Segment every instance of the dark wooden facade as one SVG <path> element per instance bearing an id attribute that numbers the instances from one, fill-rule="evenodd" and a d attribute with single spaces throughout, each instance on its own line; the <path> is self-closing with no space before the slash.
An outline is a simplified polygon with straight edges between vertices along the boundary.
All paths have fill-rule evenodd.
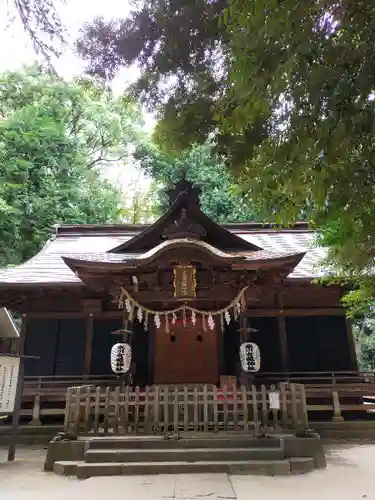
<path id="1" fill-rule="evenodd" d="M 260 377 L 266 373 L 356 371 L 357 365 L 351 329 L 340 302 L 342 291 L 339 287 L 312 284 L 314 266 L 317 258 L 307 247 L 309 231 L 303 224 L 281 231 L 255 223 L 220 226 L 208 218 L 199 208 L 199 191 L 183 179 L 170 194 L 170 207 L 164 216 L 151 226 L 62 226 L 37 257 L 22 266 L 0 272 L 0 305 L 24 314 L 24 353 L 40 359 L 26 361 L 26 375 L 45 376 L 111 375 L 109 352 L 118 338 L 111 333 L 121 328 L 125 313 L 117 307 L 120 291 L 124 287 L 143 307 L 160 311 L 173 309 L 184 303 L 174 297 L 173 268 L 177 265 L 193 265 L 196 270 L 196 297 L 188 304 L 202 311 L 223 309 L 245 287 L 246 310 L 222 330 L 220 322 L 216 320 L 214 329 L 204 328 L 199 318 L 194 326 L 189 320 L 184 327 L 181 317 L 166 330 L 164 323 L 158 330 L 150 317 L 147 329 L 135 319 L 132 323 L 132 340 L 135 384 L 142 386 L 153 384 L 218 383 L 221 375 L 241 375 L 239 359 L 240 329 L 249 326 L 257 331 L 249 334 L 249 338 L 259 345 L 262 358 Z"/>

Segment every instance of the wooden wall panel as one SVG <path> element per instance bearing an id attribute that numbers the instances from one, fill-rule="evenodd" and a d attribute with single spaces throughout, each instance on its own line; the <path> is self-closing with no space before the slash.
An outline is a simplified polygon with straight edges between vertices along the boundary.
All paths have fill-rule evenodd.
<path id="1" fill-rule="evenodd" d="M 250 339 L 259 346 L 261 354 L 261 367 L 260 372 L 277 372 L 282 370 L 279 336 L 277 317 L 258 317 L 258 318 L 249 318 L 249 326 L 259 331 L 250 334 Z"/>
<path id="2" fill-rule="evenodd" d="M 314 329 L 314 318 L 310 317 L 285 317 L 286 326 L 287 342 L 289 358 L 289 368 L 291 372 L 299 372 L 319 370 L 320 364 L 317 356 L 316 341 Z"/>
<path id="3" fill-rule="evenodd" d="M 272 308 L 276 307 L 275 298 L 275 294 L 272 290 L 267 289 L 256 294 L 251 295 L 251 291 L 247 294 L 248 296 L 247 302 L 248 308 L 254 308 L 259 309 Z"/>
<path id="4" fill-rule="evenodd" d="M 55 375 L 83 375 L 84 362 L 86 339 L 86 321 L 83 319 L 65 319 L 59 321 L 59 325 L 56 350 L 55 371 Z"/>
<path id="5" fill-rule="evenodd" d="M 346 328 L 345 317 L 317 317 L 315 320 L 315 326 L 316 342 L 319 355 L 319 359 L 320 363 L 327 371 L 331 370 L 336 371 L 354 369 L 351 365 L 350 347 L 348 341 Z"/>
<path id="6" fill-rule="evenodd" d="M 111 375 L 112 371 L 110 365 L 110 352 L 113 345 L 121 340 L 118 336 L 113 335 L 110 333 L 120 328 L 121 328 L 122 322 L 121 318 L 115 319 L 99 319 L 95 318 L 94 321 L 93 344 L 92 349 L 91 370 L 91 374 L 96 375 Z"/>
<path id="7" fill-rule="evenodd" d="M 333 286 L 325 287 L 313 284 L 309 285 L 308 284 L 304 285 L 291 284 L 288 286 L 284 286 L 280 291 L 282 295 L 283 303 L 284 308 L 294 308 L 303 307 L 301 308 L 313 307 L 318 308 L 341 307 L 341 302 L 340 302 L 342 291 L 340 287 Z"/>
<path id="8" fill-rule="evenodd" d="M 344 317 L 332 317 L 327 316 L 323 317 L 290 317 L 286 318 L 286 326 L 288 346 L 290 370 L 295 372 L 306 371 L 343 371 L 353 369 L 351 362 L 350 349 L 347 336 L 345 321 Z"/>
<path id="9" fill-rule="evenodd" d="M 50 376 L 54 374 L 55 366 L 56 345 L 58 333 L 59 323 L 57 319 L 28 319 L 25 337 L 24 355 L 36 356 L 40 359 L 30 359 L 25 361 L 25 376 Z"/>
<path id="10" fill-rule="evenodd" d="M 144 330 L 143 324 L 136 322 L 133 325 L 132 348 L 132 362 L 135 366 L 134 381 L 135 385 L 143 387 L 152 383 L 152 375 L 150 372 L 150 362 L 149 358 L 150 344 L 150 337 L 149 332 Z"/>

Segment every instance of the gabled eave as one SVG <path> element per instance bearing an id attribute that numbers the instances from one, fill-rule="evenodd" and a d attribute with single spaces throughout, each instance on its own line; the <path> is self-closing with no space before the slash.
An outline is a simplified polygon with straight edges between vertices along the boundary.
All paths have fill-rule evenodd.
<path id="1" fill-rule="evenodd" d="M 253 251 L 260 250 L 260 248 L 236 235 L 215 222 L 210 218 L 191 200 L 186 192 L 182 192 L 175 201 L 164 214 L 153 224 L 131 239 L 110 250 L 111 253 L 121 253 L 127 251 L 137 251 L 149 249 L 158 245 L 162 240 L 162 235 L 169 225 L 174 223 L 179 216 L 181 210 L 186 209 L 189 217 L 200 224 L 206 230 L 207 234 L 206 241 L 217 246 L 222 249 L 244 250 Z"/>
<path id="2" fill-rule="evenodd" d="M 269 270 L 279 268 L 287 269 L 291 271 L 296 267 L 306 253 L 288 254 L 275 254 L 265 251 L 239 252 L 226 252 L 219 250 L 208 243 L 197 240 L 181 239 L 183 240 L 171 240 L 163 242 L 153 249 L 136 256 L 127 257 L 126 254 L 108 254 L 104 256 L 98 255 L 97 260 L 93 259 L 89 260 L 67 257 L 62 257 L 66 265 L 76 273 L 82 272 L 85 270 L 90 273 L 96 273 L 100 275 L 104 273 L 113 273 L 134 271 L 156 261 L 166 252 L 177 249 L 186 248 L 192 248 L 205 254 L 219 264 L 224 265 L 228 268 L 234 271 L 249 270 Z"/>
<path id="3" fill-rule="evenodd" d="M 246 259 L 240 262 L 235 262 L 231 265 L 233 270 L 250 269 L 269 269 L 281 267 L 288 267 L 291 271 L 295 268 L 305 255 L 306 252 L 288 255 L 273 257 L 266 259 Z"/>

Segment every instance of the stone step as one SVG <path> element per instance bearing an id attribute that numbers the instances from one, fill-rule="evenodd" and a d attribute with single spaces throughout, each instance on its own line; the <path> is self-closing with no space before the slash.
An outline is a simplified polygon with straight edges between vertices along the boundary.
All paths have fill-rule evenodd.
<path id="1" fill-rule="evenodd" d="M 337 422 L 328 421 L 318 422 L 311 422 L 311 426 L 317 433 L 321 430 L 328 430 L 332 429 L 341 430 L 351 430 L 362 429 L 375 430 L 375 420 L 343 420 L 345 421 Z"/>
<path id="2" fill-rule="evenodd" d="M 29 446 L 34 445 L 47 445 L 56 434 L 62 430 L 62 426 L 43 426 L 21 425 L 17 436 L 17 444 Z M 9 446 L 11 439 L 11 425 L 0 425 L 0 446 Z"/>
<path id="3" fill-rule="evenodd" d="M 75 475 L 81 479 L 85 479 L 95 476 L 159 474 L 202 473 L 217 473 L 240 474 L 265 475 L 271 476 L 306 473 L 314 470 L 314 460 L 310 458 L 292 458 L 294 459 L 272 460 L 256 460 L 224 462 L 220 461 L 180 462 L 137 462 L 129 463 L 115 462 L 103 463 L 67 462 L 55 462 L 54 467 L 54 472 L 61 475 Z"/>
<path id="4" fill-rule="evenodd" d="M 111 449 L 107 450 L 103 449 L 89 449 L 85 454 L 85 461 L 89 463 L 112 462 L 120 463 L 124 462 L 128 463 L 133 462 L 176 462 L 223 461 L 233 462 L 237 461 L 258 460 L 280 460 L 284 458 L 284 450 L 280 447 L 278 448 L 199 448 L 175 449 Z M 200 444 L 196 442 L 196 447 Z"/>
<path id="5" fill-rule="evenodd" d="M 312 472 L 316 467 L 314 459 L 310 457 L 294 457 L 288 459 L 290 463 L 291 470 L 291 474 L 302 474 L 310 472 Z"/>
<path id="6" fill-rule="evenodd" d="M 318 432 L 321 438 L 330 440 L 335 441 L 352 439 L 353 440 L 368 440 L 375 441 L 375 430 L 369 430 L 365 428 L 363 429 L 357 429 L 359 430 L 351 429 L 333 429 L 321 430 Z"/>
<path id="7" fill-rule="evenodd" d="M 281 439 L 277 438 L 259 439 L 241 436 L 221 437 L 217 434 L 209 437 L 196 437 L 176 439 L 166 439 L 162 436 L 137 436 L 106 438 L 92 438 L 87 441 L 87 449 L 103 449 L 107 450 L 112 449 L 153 449 L 208 448 L 212 449 L 216 448 L 279 448 L 281 445 Z"/>

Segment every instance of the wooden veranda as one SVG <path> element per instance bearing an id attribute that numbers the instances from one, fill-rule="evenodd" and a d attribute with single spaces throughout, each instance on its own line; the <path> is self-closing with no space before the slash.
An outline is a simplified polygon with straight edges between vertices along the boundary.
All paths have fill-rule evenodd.
<path id="1" fill-rule="evenodd" d="M 348 412 L 356 412 L 360 418 L 366 418 L 367 412 L 375 409 L 375 385 L 373 373 L 339 372 L 332 373 L 326 372 L 316 372 L 314 373 L 300 373 L 286 374 L 274 373 L 264 376 L 264 385 L 269 388 L 272 384 L 278 385 L 275 381 L 291 384 L 304 383 L 307 403 L 307 409 L 310 421 L 316 421 L 316 416 L 324 411 L 326 415 L 323 420 L 334 420 L 345 419 Z M 68 388 L 74 386 L 89 386 L 94 387 L 96 392 L 100 387 L 101 400 L 105 397 L 106 387 L 110 388 L 111 394 L 115 392 L 119 382 L 115 376 L 103 377 L 94 376 L 72 377 L 55 377 L 26 377 L 23 394 L 23 403 L 21 412 L 22 422 L 37 426 L 54 422 L 62 422 L 65 415 L 65 405 Z M 139 394 L 145 393 L 144 389 L 138 388 Z M 82 392 L 80 396 L 81 400 L 85 397 Z M 137 388 L 131 390 L 136 394 Z M 261 390 L 260 385 L 257 390 Z M 91 394 L 91 399 L 95 396 Z M 80 406 L 84 404 L 82 400 Z"/>

